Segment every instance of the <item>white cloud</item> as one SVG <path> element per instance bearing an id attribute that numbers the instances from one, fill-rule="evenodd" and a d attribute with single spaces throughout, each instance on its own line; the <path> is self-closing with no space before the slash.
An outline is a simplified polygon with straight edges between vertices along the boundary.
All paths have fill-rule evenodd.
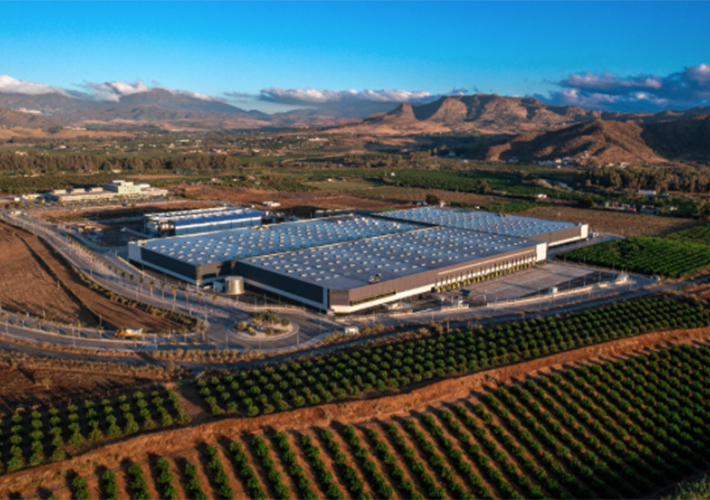
<path id="1" fill-rule="evenodd" d="M 64 95 L 68 95 L 67 91 L 59 87 L 55 87 L 45 84 L 25 81 L 17 79 L 7 75 L 0 75 L 0 93 L 12 93 L 28 95 L 37 95 L 53 93 L 58 93 Z"/>
<path id="2" fill-rule="evenodd" d="M 344 90 L 329 90 L 309 88 L 297 89 L 285 89 L 272 87 L 262 90 L 259 99 L 267 101 L 288 104 L 320 105 L 328 103 L 361 101 L 380 102 L 427 102 L 437 97 L 428 92 L 419 91 L 415 92 L 397 89 L 391 90 L 371 90 L 367 89 L 360 91 L 352 89 Z"/>
<path id="3" fill-rule="evenodd" d="M 118 102 L 121 97 L 125 96 L 149 91 L 151 88 L 140 80 L 136 80 L 134 83 L 118 81 L 99 83 L 88 82 L 83 85 L 90 92 L 92 97 L 97 100 Z"/>
<path id="4" fill-rule="evenodd" d="M 667 109 L 682 109 L 710 104 L 710 65 L 702 63 L 696 66 L 689 66 L 680 71 L 663 76 L 655 75 L 642 75 L 620 76 L 609 73 L 594 73 L 588 72 L 570 75 L 562 81 L 555 83 L 563 90 L 556 91 L 547 96 L 538 96 L 541 100 L 557 104 L 570 104 L 589 108 L 619 111 L 657 111 Z"/>

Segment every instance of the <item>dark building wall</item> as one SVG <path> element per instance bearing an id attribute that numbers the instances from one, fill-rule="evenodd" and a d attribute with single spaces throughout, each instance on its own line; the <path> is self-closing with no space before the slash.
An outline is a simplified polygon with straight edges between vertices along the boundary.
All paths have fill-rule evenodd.
<path id="1" fill-rule="evenodd" d="M 324 291 L 323 287 L 295 279 L 294 278 L 253 266 L 243 262 L 238 262 L 234 273 L 247 279 L 303 298 L 318 303 L 323 303 Z"/>
<path id="2" fill-rule="evenodd" d="M 198 275 L 197 272 L 197 267 L 180 261 L 171 257 L 166 256 L 143 247 L 141 249 L 141 258 L 145 263 L 154 265 L 186 277 L 192 280 L 196 280 Z"/>

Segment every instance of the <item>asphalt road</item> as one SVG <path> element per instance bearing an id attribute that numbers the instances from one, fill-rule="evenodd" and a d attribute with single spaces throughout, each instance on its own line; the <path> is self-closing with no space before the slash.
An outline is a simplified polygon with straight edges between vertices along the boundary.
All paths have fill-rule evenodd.
<path id="1" fill-rule="evenodd" d="M 103 349 L 133 350 L 139 353 L 153 350 L 182 348 L 258 350 L 287 357 L 296 355 L 291 351 L 318 343 L 327 334 L 341 330 L 347 325 L 361 325 L 368 320 L 396 328 L 394 332 L 354 339 L 350 341 L 314 349 L 308 352 L 320 352 L 357 344 L 412 328 L 411 324 L 424 324 L 434 321 L 449 321 L 453 324 L 486 324 L 508 321 L 537 315 L 556 314 L 594 307 L 601 304 L 677 288 L 685 283 L 649 287 L 651 279 L 635 277 L 642 289 L 609 288 L 581 295 L 541 297 L 534 302 L 505 304 L 494 307 L 478 307 L 465 310 L 431 310 L 404 316 L 363 317 L 337 321 L 325 315 L 303 309 L 268 307 L 293 322 L 297 332 L 289 336 L 272 338 L 249 337 L 233 332 L 236 322 L 248 319 L 253 312 L 265 309 L 221 296 L 214 303 L 209 292 L 204 292 L 202 300 L 197 299 L 197 289 L 177 289 L 174 296 L 171 288 L 151 287 L 147 284 L 155 277 L 144 274 L 117 256 L 114 249 L 99 247 L 88 241 L 84 242 L 98 258 L 74 242 L 61 226 L 55 226 L 25 215 L 15 216 L 5 213 L 4 217 L 12 223 L 20 225 L 41 236 L 80 271 L 109 290 L 163 308 L 194 315 L 205 320 L 207 327 L 204 333 L 204 342 L 193 344 L 190 339 L 201 340 L 202 334 L 194 333 L 187 336 L 174 336 L 171 341 L 163 337 L 152 342 L 139 343 L 119 340 L 100 340 L 92 338 L 92 332 L 85 329 L 78 335 L 58 335 L 13 325 L 0 325 L 1 330 L 7 329 L 9 336 L 37 342 L 46 342 L 59 345 Z M 17 350 L 22 347 L 30 351 L 48 354 L 44 349 L 13 344 Z M 201 363 L 181 363 L 187 367 L 211 367 Z M 138 281 L 141 274 L 145 278 L 142 286 Z M 117 357 L 117 361 L 124 362 L 126 358 Z M 5 347 L 12 343 L 2 342 Z M 107 357 L 96 356 L 102 360 Z"/>

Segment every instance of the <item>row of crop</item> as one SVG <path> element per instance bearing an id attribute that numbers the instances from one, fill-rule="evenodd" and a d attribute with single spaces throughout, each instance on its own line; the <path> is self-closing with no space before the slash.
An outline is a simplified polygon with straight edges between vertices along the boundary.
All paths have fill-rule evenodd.
<path id="1" fill-rule="evenodd" d="M 229 479 L 225 471 L 217 448 L 213 446 L 207 446 L 205 449 L 205 454 L 207 462 L 207 470 L 209 478 L 214 487 L 217 497 L 223 500 L 232 500 L 234 497 L 234 491 L 229 483 Z"/>
<path id="2" fill-rule="evenodd" d="M 372 497 L 364 491 L 364 482 L 356 469 L 349 464 L 347 456 L 341 451 L 340 444 L 334 439 L 333 434 L 330 430 L 322 430 L 319 435 L 326 448 L 330 454 L 335 467 L 343 479 L 346 488 L 351 498 L 356 499 L 368 499 Z"/>
<path id="3" fill-rule="evenodd" d="M 345 440 L 353 452 L 353 454 L 360 463 L 363 471 L 372 486 L 377 498 L 386 499 L 390 499 L 394 498 L 394 490 L 385 476 L 380 472 L 376 462 L 371 459 L 368 449 L 362 445 L 362 441 L 352 424 L 342 428 L 341 432 Z"/>
<path id="4" fill-rule="evenodd" d="M 385 429 L 389 438 L 393 444 L 395 450 L 409 469 L 412 476 L 417 478 L 423 490 L 426 498 L 443 498 L 446 496 L 445 492 L 428 472 L 425 466 L 418 458 L 414 449 L 409 446 L 406 440 L 400 433 L 397 425 L 393 424 L 388 424 Z"/>
<path id="5" fill-rule="evenodd" d="M 281 459 L 285 465 L 288 473 L 292 480 L 296 488 L 298 497 L 307 500 L 316 500 L 318 496 L 311 487 L 311 482 L 306 476 L 303 468 L 300 464 L 295 453 L 292 448 L 289 441 L 288 434 L 284 432 L 279 432 L 274 435 L 274 440 Z"/>
<path id="6" fill-rule="evenodd" d="M 328 470 L 326 465 L 321 456 L 321 451 L 319 447 L 314 444 L 311 436 L 305 434 L 301 436 L 301 444 L 305 456 L 311 468 L 314 472 L 322 490 L 328 499 L 341 500 L 345 498 L 338 485 L 333 474 Z"/>
<path id="7" fill-rule="evenodd" d="M 551 474 L 559 476 L 566 488 L 592 488 L 575 492 L 575 496 L 598 497 L 633 497 L 644 496 L 701 468 L 710 461 L 707 417 L 710 410 L 705 401 L 693 397 L 693 384 L 708 385 L 706 368 L 710 355 L 705 348 L 686 353 L 687 360 L 673 368 L 684 376 L 667 378 L 668 363 L 655 363 L 644 357 L 567 371 L 562 374 L 500 389 L 483 398 L 487 407 L 504 423 L 507 430 L 541 460 Z M 642 397 L 644 404 L 634 404 Z M 480 415 L 488 413 L 481 406 Z M 667 356 L 668 352 L 661 351 L 660 356 Z"/>
<path id="8" fill-rule="evenodd" d="M 266 441 L 263 437 L 259 436 L 254 438 L 250 444 L 266 475 L 266 479 L 270 484 L 274 492 L 274 498 L 281 500 L 286 500 L 290 498 L 290 492 L 288 487 L 283 482 L 282 475 L 276 466 L 276 462 L 270 457 L 271 453 L 268 445 Z"/>
<path id="9" fill-rule="evenodd" d="M 378 432 L 373 429 L 367 429 L 366 434 L 371 444 L 376 455 L 386 467 L 389 474 L 397 484 L 397 488 L 403 498 L 409 498 L 413 500 L 423 500 L 424 496 L 418 492 L 414 482 L 406 476 L 405 472 L 400 465 L 401 460 L 391 452 L 384 440 L 382 440 Z"/>
<path id="10" fill-rule="evenodd" d="M 236 470 L 239 477 L 244 484 L 246 493 L 254 500 L 264 500 L 269 498 L 263 489 L 258 477 L 250 463 L 249 459 L 241 443 L 233 440 L 229 445 L 229 451 Z"/>
<path id="11" fill-rule="evenodd" d="M 606 341 L 664 328 L 686 328 L 710 325 L 710 316 L 700 304 L 653 297 L 629 302 L 615 304 L 559 318 L 550 317 L 516 322 L 481 330 L 456 332 L 445 335 L 432 334 L 359 350 L 330 353 L 319 358 L 294 361 L 272 366 L 264 366 L 198 382 L 199 392 L 213 414 L 238 413 L 251 416 L 324 403 L 372 392 L 381 392 L 451 375 L 462 374 Z"/>
<path id="12" fill-rule="evenodd" d="M 0 420 L 0 464 L 8 473 L 29 465 L 39 465 L 47 461 L 55 462 L 65 459 L 67 447 L 77 447 L 87 442 L 96 443 L 136 433 L 140 431 L 172 426 L 177 422 L 182 424 L 190 421 L 183 408 L 176 393 L 172 390 L 153 391 L 148 399 L 140 390 L 130 397 L 123 395 L 112 401 L 104 399 L 100 402 L 87 401 L 80 407 L 73 403 L 61 409 L 53 407 L 44 408 L 38 407 L 28 411 L 20 407 L 12 414 Z"/>

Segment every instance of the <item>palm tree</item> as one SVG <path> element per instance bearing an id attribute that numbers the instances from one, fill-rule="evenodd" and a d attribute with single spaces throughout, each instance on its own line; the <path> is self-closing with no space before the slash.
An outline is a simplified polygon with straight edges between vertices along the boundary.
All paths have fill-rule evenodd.
<path id="1" fill-rule="evenodd" d="M 155 284 L 154 280 L 150 280 L 149 283 L 150 290 L 150 294 L 151 300 L 153 297 L 153 291 Z"/>
<path id="2" fill-rule="evenodd" d="M 172 295 L 173 293 L 174 303 L 176 300 L 176 295 L 177 287 L 175 285 L 171 285 Z"/>
<path id="3" fill-rule="evenodd" d="M 199 298 L 201 308 L 203 306 L 203 302 L 202 300 L 204 293 L 200 291 L 197 292 L 198 299 Z"/>
<path id="4" fill-rule="evenodd" d="M 199 322 L 197 326 L 197 327 L 200 332 L 202 336 L 202 340 L 203 342 L 205 341 L 205 337 L 206 327 L 204 323 L 203 322 Z"/>

